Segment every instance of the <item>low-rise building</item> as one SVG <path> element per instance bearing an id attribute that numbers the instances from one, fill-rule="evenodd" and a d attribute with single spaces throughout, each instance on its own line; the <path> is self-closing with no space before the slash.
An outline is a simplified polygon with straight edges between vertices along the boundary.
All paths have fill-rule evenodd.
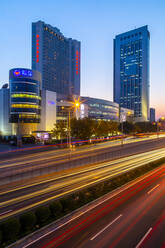
<path id="1" fill-rule="evenodd" d="M 32 131 L 36 131 L 40 122 L 41 106 L 41 98 L 40 94 L 41 80 L 41 76 L 40 72 L 29 69 L 23 68 L 15 68 L 10 70 L 9 74 L 10 90 L 10 123 L 12 123 L 12 133 L 17 135 L 21 135 L 32 134 Z"/>
<path id="2" fill-rule="evenodd" d="M 55 122 L 56 124 L 57 101 L 56 92 L 46 90 L 42 90 L 41 96 L 42 94 L 41 109 L 41 121 L 39 127 L 38 125 L 38 130 L 47 131 L 51 131 L 53 129 Z"/>
<path id="3" fill-rule="evenodd" d="M 129 121 L 133 122 L 134 110 L 132 110 L 125 108 L 119 108 L 119 104 L 111 101 L 96 98 L 88 97 L 81 97 L 80 116 L 80 118 L 88 117 L 94 119 L 94 120 L 98 120 L 111 121 L 109 120 L 116 121 L 121 121 L 119 122 Z"/>
<path id="4" fill-rule="evenodd" d="M 98 120 L 111 120 L 118 121 L 119 117 L 118 118 L 119 110 L 119 106 L 118 104 L 111 101 L 96 98 L 88 97 L 81 97 L 82 106 L 84 106 L 84 107 L 80 107 L 80 111 L 84 111 L 85 108 L 86 110 L 86 112 L 84 112 L 84 118 L 85 116 L 87 117 Z M 80 116 L 83 116 L 83 114 L 80 114 Z M 86 105 L 88 107 L 85 107 Z"/>
<path id="5" fill-rule="evenodd" d="M 9 112 L 10 98 L 10 94 L 8 86 L 8 84 L 4 84 L 0 90 L 0 131 L 3 136 L 10 135 L 11 135 L 12 131 L 12 127 L 10 123 L 9 122 Z"/>

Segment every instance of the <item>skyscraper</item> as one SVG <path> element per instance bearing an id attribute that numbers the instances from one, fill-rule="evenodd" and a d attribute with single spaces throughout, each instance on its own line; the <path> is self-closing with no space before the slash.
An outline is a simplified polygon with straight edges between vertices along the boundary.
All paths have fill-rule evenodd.
<path id="1" fill-rule="evenodd" d="M 64 37 L 60 30 L 45 23 L 41 21 L 36 22 L 32 24 L 32 69 L 39 71 L 42 75 L 42 89 L 53 91 L 59 94 L 67 96 L 76 95 L 80 95 L 80 43 L 79 41 Z"/>
<path id="2" fill-rule="evenodd" d="M 148 26 L 144 26 L 125 33 L 117 35 L 114 40 L 114 101 L 120 104 L 121 107 L 123 107 L 134 110 L 135 121 L 145 121 L 149 120 L 149 50 L 150 34 L 148 30 Z"/>
<path id="3" fill-rule="evenodd" d="M 155 122 L 155 108 L 150 108 L 150 122 Z"/>

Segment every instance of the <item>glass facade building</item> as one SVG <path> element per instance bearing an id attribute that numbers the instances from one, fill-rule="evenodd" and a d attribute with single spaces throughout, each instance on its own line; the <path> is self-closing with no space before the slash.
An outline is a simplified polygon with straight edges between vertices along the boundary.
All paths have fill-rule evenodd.
<path id="1" fill-rule="evenodd" d="M 32 69 L 39 71 L 42 75 L 42 89 L 56 92 L 58 94 L 67 96 L 76 95 L 80 95 L 80 43 L 79 41 L 64 37 L 64 36 L 59 29 L 50 25 L 46 24 L 41 21 L 35 22 L 37 23 L 32 23 Z"/>
<path id="2" fill-rule="evenodd" d="M 154 108 L 150 108 L 150 122 L 155 122 L 155 109 Z"/>
<path id="3" fill-rule="evenodd" d="M 11 69 L 9 73 L 10 91 L 10 122 L 13 123 L 38 123 L 40 122 L 41 100 L 40 94 L 41 76 L 40 72 L 35 71 L 33 70 L 22 68 L 14 68 L 16 69 Z"/>
<path id="4" fill-rule="evenodd" d="M 118 104 L 107 100 L 100 99 L 88 97 L 81 97 L 81 102 L 82 100 L 83 104 L 88 106 L 88 117 L 92 119 L 99 120 L 104 120 L 106 121 L 111 120 L 118 121 L 119 119 L 119 109 Z"/>
<path id="5" fill-rule="evenodd" d="M 120 106 L 125 108 L 134 110 L 135 121 L 145 121 L 149 120 L 149 52 L 150 34 L 148 30 L 148 26 L 144 26 L 139 28 L 138 28 L 122 34 L 116 36 L 114 40 L 114 101 L 121 105 Z"/>

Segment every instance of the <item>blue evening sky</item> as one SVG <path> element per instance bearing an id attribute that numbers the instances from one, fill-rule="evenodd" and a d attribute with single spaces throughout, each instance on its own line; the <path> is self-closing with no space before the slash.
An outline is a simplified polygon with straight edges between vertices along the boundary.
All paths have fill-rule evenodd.
<path id="1" fill-rule="evenodd" d="M 0 37 L 0 84 L 8 82 L 8 70 L 14 67 L 27 67 L 31 68 L 31 23 L 40 20 L 42 20 L 54 26 L 58 27 L 65 36 L 77 39 L 81 41 L 81 95 L 113 100 L 113 39 L 115 35 L 148 24 L 151 35 L 150 58 L 150 105 L 156 108 L 157 116 L 161 116 L 165 115 L 165 81 L 164 77 L 165 65 L 165 0 L 70 0 L 30 0 L 26 1 L 16 0 L 0 0 L 0 22 L 1 26 Z"/>

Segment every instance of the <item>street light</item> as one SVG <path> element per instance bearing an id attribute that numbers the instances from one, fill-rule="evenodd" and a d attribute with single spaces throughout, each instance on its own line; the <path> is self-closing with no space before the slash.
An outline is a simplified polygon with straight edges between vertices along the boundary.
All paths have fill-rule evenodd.
<path id="1" fill-rule="evenodd" d="M 157 122 L 157 138 L 159 138 L 159 127 L 161 124 L 158 120 Z"/>
<path id="2" fill-rule="evenodd" d="M 153 122 L 153 125 L 157 125 L 156 126 L 157 131 L 156 129 L 157 132 L 157 138 L 159 138 L 159 127 L 161 124 L 158 120 L 157 122 Z"/>
<path id="3" fill-rule="evenodd" d="M 72 105 L 70 109 L 69 107 L 68 118 L 68 136 L 69 148 L 71 148 L 71 131 L 70 118 L 71 120 L 70 115 L 71 109 L 75 109 L 74 110 L 76 114 L 76 119 L 80 118 L 79 117 L 78 115 L 78 111 L 79 109 L 81 104 L 80 99 L 80 98 L 79 96 L 76 100 L 75 96 L 72 102 L 70 102 Z"/>
<path id="4" fill-rule="evenodd" d="M 119 115 L 118 113 L 119 117 L 119 125 L 121 122 L 121 131 L 122 133 L 121 142 L 122 147 L 124 142 L 123 137 L 124 139 L 123 134 L 123 128 L 124 130 L 123 125 L 123 112 L 122 114 L 120 103 L 119 106 Z"/>

